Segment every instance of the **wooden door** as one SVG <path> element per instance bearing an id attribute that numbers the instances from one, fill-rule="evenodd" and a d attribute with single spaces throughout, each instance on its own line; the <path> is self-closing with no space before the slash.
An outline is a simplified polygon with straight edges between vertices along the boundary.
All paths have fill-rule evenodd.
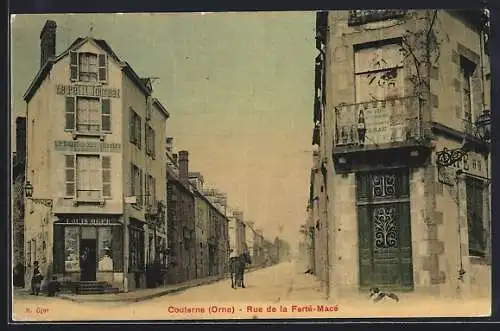
<path id="1" fill-rule="evenodd" d="M 376 286 L 385 289 L 405 290 L 413 288 L 413 275 L 411 241 L 410 199 L 408 169 L 397 169 L 377 172 L 365 172 L 356 174 L 359 244 L 359 265 L 360 286 L 362 289 Z"/>

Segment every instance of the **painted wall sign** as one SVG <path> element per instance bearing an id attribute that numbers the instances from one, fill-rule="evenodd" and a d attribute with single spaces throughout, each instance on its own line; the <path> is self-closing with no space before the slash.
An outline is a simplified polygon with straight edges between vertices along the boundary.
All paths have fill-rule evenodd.
<path id="1" fill-rule="evenodd" d="M 95 97 L 116 98 L 120 98 L 120 89 L 114 88 L 104 88 L 100 86 L 84 85 L 77 85 L 79 84 L 72 85 L 68 85 L 58 84 L 56 87 L 56 94 L 60 95 L 71 96 L 82 96 Z"/>
<path id="2" fill-rule="evenodd" d="M 94 216 L 84 217 L 78 216 L 74 217 L 71 216 L 67 217 L 60 217 L 56 224 L 76 225 L 80 225 L 101 226 L 105 226 L 122 225 L 114 218 L 108 217 Z"/>
<path id="3" fill-rule="evenodd" d="M 418 127 L 418 115 L 412 117 L 412 113 L 418 112 L 418 100 L 414 98 L 402 98 L 383 101 L 375 101 L 337 107 L 338 144 L 347 144 L 357 142 L 357 126 L 360 112 L 363 114 L 366 130 L 366 144 L 380 144 L 405 141 L 408 137 L 408 133 L 413 135 Z"/>
<path id="4" fill-rule="evenodd" d="M 119 153 L 121 150 L 121 143 L 109 143 L 93 141 L 71 141 L 73 140 L 66 141 L 58 140 L 54 142 L 56 151 L 77 152 L 93 152 L 97 153 L 104 152 L 110 152 Z"/>

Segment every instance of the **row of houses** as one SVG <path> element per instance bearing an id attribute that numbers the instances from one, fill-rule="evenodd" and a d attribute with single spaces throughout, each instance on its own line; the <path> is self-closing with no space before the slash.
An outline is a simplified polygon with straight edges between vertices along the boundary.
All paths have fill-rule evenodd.
<path id="1" fill-rule="evenodd" d="M 316 48 L 313 145 L 317 147 L 313 155 L 308 206 L 309 218 L 301 230 L 304 236 L 301 256 L 321 282 L 327 296 L 333 298 L 350 297 L 373 287 L 447 297 L 478 295 L 490 296 L 491 290 L 491 170 L 490 151 L 491 125 L 490 94 L 491 74 L 488 55 L 489 21 L 487 9 L 468 10 L 363 10 L 318 12 L 316 22 Z"/>
<path id="2" fill-rule="evenodd" d="M 13 246 L 14 282 L 29 287 L 34 263 L 38 262 L 46 281 L 54 276 L 81 291 L 96 293 L 123 291 L 183 282 L 197 278 L 225 275 L 230 250 L 248 248 L 258 264 L 264 261 L 264 241 L 262 233 L 244 221 L 241 212 L 228 213 L 227 196 L 213 188 L 205 188 L 202 174 L 189 171 L 189 152 L 184 150 L 173 152 L 173 138 L 167 136 L 166 124 L 170 114 L 162 102 L 153 95 L 153 78 L 140 77 L 128 63 L 120 59 L 105 40 L 90 37 L 78 38 L 61 53 L 56 54 L 56 22 L 47 20 L 40 34 L 41 66 L 25 94 L 26 117 L 17 119 L 17 139 L 13 186 Z M 231 244 L 230 238 L 237 235 L 232 229 L 241 229 L 243 223 L 245 228 Z"/>

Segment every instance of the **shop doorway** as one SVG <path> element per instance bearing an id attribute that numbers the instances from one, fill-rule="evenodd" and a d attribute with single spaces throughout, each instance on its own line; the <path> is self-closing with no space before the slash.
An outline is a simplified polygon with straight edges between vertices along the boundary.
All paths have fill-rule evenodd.
<path id="1" fill-rule="evenodd" d="M 97 259 L 96 249 L 97 243 L 97 239 L 81 239 L 80 244 L 80 267 L 81 273 L 80 277 L 81 281 L 96 281 Z"/>

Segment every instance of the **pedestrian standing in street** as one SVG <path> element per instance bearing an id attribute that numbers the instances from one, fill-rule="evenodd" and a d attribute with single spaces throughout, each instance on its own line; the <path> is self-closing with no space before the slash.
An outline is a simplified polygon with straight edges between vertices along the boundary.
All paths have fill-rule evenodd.
<path id="1" fill-rule="evenodd" d="M 31 294 L 34 295 L 39 295 L 41 286 L 41 283 L 43 279 L 43 276 L 40 271 L 38 261 L 34 261 L 34 266 L 33 275 L 31 281 L 31 286 L 32 290 Z"/>

